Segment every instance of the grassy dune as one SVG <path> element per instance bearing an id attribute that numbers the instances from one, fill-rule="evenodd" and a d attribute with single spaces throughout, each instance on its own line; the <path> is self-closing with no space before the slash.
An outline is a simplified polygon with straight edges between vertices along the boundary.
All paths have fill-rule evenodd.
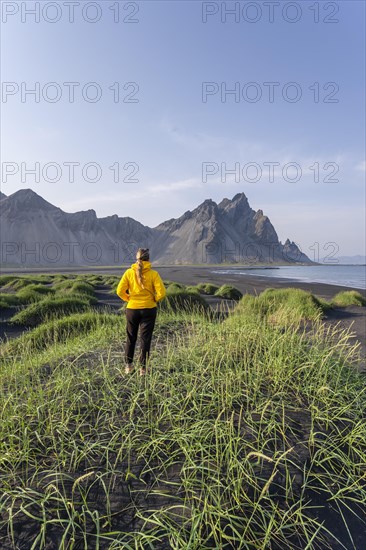
<path id="1" fill-rule="evenodd" d="M 332 303 L 339 306 L 347 306 L 351 305 L 362 306 L 366 306 L 366 299 L 358 292 L 353 290 L 351 291 L 346 291 L 338 293 L 333 299 Z"/>
<path id="2" fill-rule="evenodd" d="M 192 296 L 204 301 L 204 294 L 217 292 L 217 288 L 197 290 L 167 284 L 169 297 L 159 311 L 148 376 L 124 375 L 123 352 L 125 316 L 91 310 L 49 320 L 0 347 L 0 548 L 75 549 L 248 549 L 359 549 L 364 542 L 366 498 L 366 396 L 364 379 L 357 369 L 357 348 L 349 343 L 349 333 L 337 327 L 326 327 L 321 319 L 329 304 L 301 290 L 267 291 L 256 297 L 244 296 L 224 321 L 206 315 L 206 307 L 197 307 Z M 106 278 L 84 278 L 77 283 L 89 284 L 88 295 L 92 296 L 96 285 L 106 284 Z"/>

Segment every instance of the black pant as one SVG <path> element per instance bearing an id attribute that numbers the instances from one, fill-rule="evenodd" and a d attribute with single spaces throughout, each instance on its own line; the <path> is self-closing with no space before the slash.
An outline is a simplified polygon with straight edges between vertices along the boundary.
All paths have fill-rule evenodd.
<path id="1" fill-rule="evenodd" d="M 126 326 L 127 338 L 125 350 L 125 355 L 127 364 L 132 365 L 138 333 L 140 327 L 140 354 L 139 361 L 143 369 L 146 365 L 147 358 L 150 352 L 151 341 L 157 313 L 157 307 L 152 308 L 136 309 L 126 308 Z"/>

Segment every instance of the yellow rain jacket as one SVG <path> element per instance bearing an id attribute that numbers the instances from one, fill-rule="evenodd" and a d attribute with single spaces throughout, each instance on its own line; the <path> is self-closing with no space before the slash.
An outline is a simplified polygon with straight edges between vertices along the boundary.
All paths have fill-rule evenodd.
<path id="1" fill-rule="evenodd" d="M 158 272 L 151 269 L 151 263 L 148 261 L 143 261 L 142 277 L 145 288 L 142 288 L 138 283 L 136 271 L 137 267 L 137 263 L 131 265 L 131 268 L 127 269 L 123 275 L 118 285 L 116 293 L 123 300 L 128 302 L 126 307 L 133 309 L 153 308 L 157 306 L 157 302 L 164 298 L 166 295 L 166 290 L 163 282 Z"/>

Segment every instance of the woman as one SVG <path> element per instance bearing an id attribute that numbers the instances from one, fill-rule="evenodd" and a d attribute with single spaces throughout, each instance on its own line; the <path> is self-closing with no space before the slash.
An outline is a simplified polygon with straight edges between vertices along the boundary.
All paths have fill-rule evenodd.
<path id="1" fill-rule="evenodd" d="M 162 280 L 157 271 L 151 269 L 151 264 L 149 260 L 149 249 L 145 249 L 139 248 L 136 254 L 136 263 L 132 265 L 123 275 L 117 287 L 117 295 L 123 300 L 128 302 L 126 308 L 126 324 L 127 339 L 125 351 L 126 363 L 125 372 L 127 374 L 133 371 L 133 361 L 136 342 L 139 329 L 141 342 L 139 362 L 140 364 L 140 375 L 146 374 L 146 365 L 150 350 L 151 341 L 157 312 L 157 303 L 164 298 L 166 294 L 166 290 Z"/>

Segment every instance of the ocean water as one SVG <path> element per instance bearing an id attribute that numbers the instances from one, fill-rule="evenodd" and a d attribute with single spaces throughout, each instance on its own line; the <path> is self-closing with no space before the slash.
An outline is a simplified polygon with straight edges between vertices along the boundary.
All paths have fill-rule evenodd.
<path id="1" fill-rule="evenodd" d="M 286 279 L 290 279 L 295 281 L 325 283 L 325 284 L 336 285 L 359 289 L 366 289 L 366 266 L 362 265 L 319 265 L 317 266 L 277 266 L 262 268 L 241 267 L 219 268 L 212 270 L 212 273 L 244 275 L 254 275 L 260 277 L 272 277 Z"/>

